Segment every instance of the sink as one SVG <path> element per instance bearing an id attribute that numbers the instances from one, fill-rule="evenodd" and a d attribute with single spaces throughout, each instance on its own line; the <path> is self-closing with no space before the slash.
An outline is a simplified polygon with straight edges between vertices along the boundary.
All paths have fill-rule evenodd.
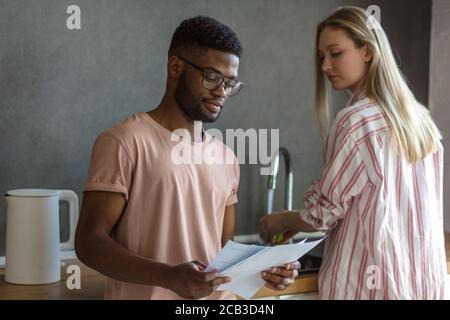
<path id="1" fill-rule="evenodd" d="M 236 235 L 234 237 L 234 241 L 237 242 L 245 244 L 266 245 L 268 244 L 263 243 L 263 242 L 258 233 L 257 233 L 252 234 Z M 311 239 L 316 239 L 324 237 L 326 234 L 322 232 L 315 232 L 311 233 L 299 232 L 293 238 L 293 243 L 296 243 L 306 238 Z"/>
<path id="2" fill-rule="evenodd" d="M 324 247 L 324 242 L 322 242 L 304 255 L 298 260 L 301 264 L 301 267 L 298 274 L 314 273 L 318 273 L 322 260 L 323 253 Z M 268 245 L 263 243 L 259 235 L 260 234 L 246 234 L 244 235 L 238 235 L 234 236 L 234 241 L 240 243 L 246 244 L 263 245 Z M 322 232 L 318 232 L 310 233 L 298 232 L 293 238 L 293 243 L 297 243 L 301 241 L 306 238 L 309 240 L 313 240 L 324 237 L 326 234 Z"/>

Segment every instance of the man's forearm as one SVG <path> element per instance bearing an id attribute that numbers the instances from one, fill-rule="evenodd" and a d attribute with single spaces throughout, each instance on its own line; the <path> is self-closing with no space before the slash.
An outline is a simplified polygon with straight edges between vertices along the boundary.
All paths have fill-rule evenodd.
<path id="1" fill-rule="evenodd" d="M 111 278 L 121 281 L 145 285 L 149 285 L 167 287 L 167 282 L 170 266 L 135 254 L 122 246 L 109 236 L 93 236 L 76 245 L 78 258 L 88 266 Z"/>

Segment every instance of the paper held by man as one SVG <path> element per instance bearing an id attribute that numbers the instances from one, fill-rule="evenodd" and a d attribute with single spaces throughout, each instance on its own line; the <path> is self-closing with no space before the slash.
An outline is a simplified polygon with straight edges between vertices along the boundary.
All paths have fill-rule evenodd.
<path id="1" fill-rule="evenodd" d="M 219 270 L 220 275 L 225 275 L 231 278 L 231 282 L 222 285 L 217 289 L 230 291 L 240 296 L 245 299 L 249 299 L 264 285 L 264 281 L 261 277 L 261 272 L 269 269 L 274 266 L 281 266 L 287 263 L 297 260 L 321 242 L 324 238 L 306 243 L 306 239 L 299 243 L 274 246 L 269 246 L 247 245 L 228 240 L 228 242 L 205 270 L 208 271 L 215 269 Z"/>

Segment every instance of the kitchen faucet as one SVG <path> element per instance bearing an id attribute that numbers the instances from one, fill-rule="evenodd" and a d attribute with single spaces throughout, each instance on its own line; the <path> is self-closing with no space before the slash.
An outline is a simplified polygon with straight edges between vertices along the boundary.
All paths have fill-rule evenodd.
<path id="1" fill-rule="evenodd" d="M 292 210 L 293 181 L 293 174 L 291 166 L 291 157 L 289 151 L 285 147 L 281 147 L 273 154 L 271 161 L 272 167 L 271 173 L 268 180 L 268 186 L 267 211 L 268 214 L 272 213 L 273 209 L 273 204 L 274 192 L 276 188 L 276 181 L 279 169 L 279 159 L 281 154 L 284 159 L 286 176 L 285 180 L 284 201 L 284 210 Z"/>

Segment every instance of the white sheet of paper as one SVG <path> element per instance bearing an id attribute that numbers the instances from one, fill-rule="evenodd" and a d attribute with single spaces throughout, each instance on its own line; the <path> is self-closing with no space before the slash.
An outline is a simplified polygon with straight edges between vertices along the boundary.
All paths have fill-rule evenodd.
<path id="1" fill-rule="evenodd" d="M 213 260 L 210 264 L 205 270 L 207 272 L 217 269 L 221 272 L 232 266 L 237 263 L 245 259 L 266 248 L 265 246 L 247 245 L 239 243 L 232 241 L 228 241 L 221 251 Z"/>
<path id="2" fill-rule="evenodd" d="M 274 247 L 268 246 L 267 247 L 241 244 L 231 241 L 228 242 L 206 270 L 218 269 L 221 275 L 225 275 L 231 277 L 231 282 L 221 285 L 217 290 L 228 290 L 246 299 L 250 299 L 264 284 L 264 280 L 261 277 L 261 272 L 269 269 L 274 266 L 281 266 L 287 263 L 297 260 L 321 242 L 324 238 L 315 241 L 306 243 L 304 241 L 294 244 L 279 245 Z"/>

